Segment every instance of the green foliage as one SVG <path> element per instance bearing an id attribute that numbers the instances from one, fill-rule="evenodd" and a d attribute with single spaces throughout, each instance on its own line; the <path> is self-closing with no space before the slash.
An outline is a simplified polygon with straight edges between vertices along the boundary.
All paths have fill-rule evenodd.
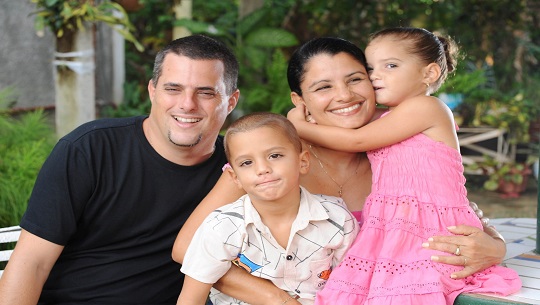
<path id="1" fill-rule="evenodd" d="M 117 107 L 110 105 L 105 106 L 102 111 L 102 115 L 106 117 L 124 117 L 137 116 L 142 115 L 149 114 L 150 110 L 151 103 L 149 98 L 143 88 L 144 87 L 139 86 L 139 83 L 135 81 L 131 81 L 124 84 L 124 102 Z"/>
<path id="2" fill-rule="evenodd" d="M 2 89 L 0 89 L 0 112 L 3 112 L 3 109 L 7 109 L 12 106 L 16 103 L 16 96 L 15 89 L 12 87 L 6 87 Z"/>
<path id="3" fill-rule="evenodd" d="M 487 190 L 493 191 L 498 190 L 502 183 L 511 183 L 517 185 L 521 185 L 526 177 L 532 173 L 531 166 L 538 158 L 537 156 L 529 156 L 525 162 L 501 162 L 489 156 L 484 156 L 484 161 L 476 162 L 466 167 L 471 170 L 480 170 L 482 174 L 488 176 L 488 180 L 484 181 L 483 187 Z"/>
<path id="4" fill-rule="evenodd" d="M 529 127 L 532 120 L 537 118 L 537 112 L 527 104 L 534 103 L 525 98 L 523 93 L 520 92 L 512 96 L 504 96 L 498 99 L 494 98 L 477 104 L 473 124 L 475 126 L 486 125 L 507 130 L 510 135 L 510 143 L 527 143 L 529 140 Z"/>
<path id="5" fill-rule="evenodd" d="M 25 114 L 18 118 L 11 117 L 6 114 L 0 114 L 0 227 L 17 225 L 25 210 L 36 176 L 44 161 L 52 149 L 55 141 L 55 134 L 47 121 L 42 110 Z"/>
<path id="6" fill-rule="evenodd" d="M 42 32 L 45 27 L 49 27 L 54 34 L 58 37 L 62 37 L 67 31 L 84 30 L 83 22 L 103 22 L 109 25 L 118 25 L 112 27 L 128 41 L 132 42 L 140 52 L 144 47 L 137 41 L 130 31 L 134 29 L 130 21 L 126 12 L 118 3 L 105 0 L 96 5 L 92 1 L 84 0 L 30 0 L 37 5 L 38 11 L 36 12 L 35 27 L 38 32 Z"/>
<path id="7" fill-rule="evenodd" d="M 437 92 L 458 93 L 468 95 L 472 93 L 486 83 L 486 78 L 484 69 L 479 69 L 471 72 L 465 71 L 454 75 L 450 75 L 445 82 Z"/>
<path id="8" fill-rule="evenodd" d="M 147 93 L 147 85 L 152 76 L 153 62 L 158 51 L 167 43 L 171 40 L 174 17 L 173 5 L 173 1 L 157 0 L 138 0 L 142 5 L 140 9 L 134 12 L 129 12 L 129 17 L 134 27 L 133 32 L 134 37 L 144 46 L 144 50 L 140 53 L 132 44 L 126 45 L 126 82 L 124 86 L 124 99 L 122 104 L 118 108 L 114 105 L 107 105 L 101 111 L 100 115 L 107 117 L 122 117 L 149 113 L 150 105 L 149 99 Z"/>
<path id="9" fill-rule="evenodd" d="M 283 53 L 279 50 L 275 50 L 270 64 L 266 70 L 266 77 L 267 81 L 265 83 L 259 82 L 254 82 L 248 87 L 241 89 L 243 101 L 239 107 L 247 112 L 269 111 L 276 113 L 286 114 L 290 110 L 293 105 L 290 99 L 290 93 L 285 75 L 286 75 L 287 63 Z"/>
<path id="10" fill-rule="evenodd" d="M 175 21 L 175 25 L 186 27 L 193 33 L 200 33 L 219 38 L 227 44 L 235 53 L 240 63 L 239 86 L 241 93 L 241 100 L 238 107 L 246 112 L 263 111 L 272 111 L 284 114 L 291 105 L 286 77 L 287 61 L 281 49 L 297 45 L 298 41 L 292 33 L 276 25 L 275 17 L 276 11 L 269 1 L 265 6 L 239 19 L 237 13 L 237 9 L 231 10 L 229 5 L 226 13 L 214 20 L 206 21 L 197 18 L 193 20 L 183 19 Z"/>
<path id="11" fill-rule="evenodd" d="M 488 65 L 483 65 L 479 68 L 475 66 L 472 62 L 459 62 L 455 72 L 450 74 L 437 93 L 440 97 L 442 93 L 453 94 L 460 94 L 463 98 L 462 102 L 452 109 L 456 117 L 461 118 L 457 120 L 459 125 L 465 126 L 470 126 L 474 118 L 477 104 L 482 103 L 491 99 L 497 94 L 492 71 Z"/>
<path id="12" fill-rule="evenodd" d="M 137 80 L 144 92 L 151 73 L 151 64 L 158 49 L 171 39 L 171 30 L 173 23 L 186 26 L 195 33 L 204 33 L 221 39 L 233 48 L 241 62 L 239 85 L 242 93 L 239 107 L 247 111 L 254 109 L 275 109 L 275 99 L 289 99 L 288 89 L 276 89 L 269 76 L 274 72 L 267 71 L 272 64 L 277 48 L 287 60 L 295 46 L 314 37 L 329 36 L 339 36 L 350 40 L 362 48 L 366 46 L 370 33 L 391 26 L 416 26 L 451 36 L 456 40 L 464 56 L 462 63 L 458 63 L 457 76 L 450 78 L 440 91 L 461 91 L 465 93 L 463 108 L 457 112 L 467 111 L 465 123 L 472 121 L 477 104 L 490 100 L 507 92 L 523 91 L 525 101 L 537 101 L 530 108 L 539 108 L 538 88 L 540 80 L 540 29 L 539 8 L 530 1 L 501 0 L 497 1 L 473 0 L 440 1 L 428 0 L 390 0 L 368 1 L 344 0 L 266 0 L 263 8 L 239 19 L 239 0 L 203 1 L 193 1 L 193 20 L 174 20 L 173 1 L 157 0 L 140 0 L 144 5 L 141 10 L 129 14 L 135 28 L 134 35 L 145 47 L 145 53 L 135 53 L 132 46 L 127 46 L 127 79 L 131 81 Z M 292 37 L 299 41 L 292 45 Z"/>
<path id="13" fill-rule="evenodd" d="M 139 0 L 141 7 L 138 11 L 128 13 L 134 28 L 133 33 L 134 37 L 143 44 L 145 50 L 141 53 L 134 51 L 131 45 L 127 47 L 127 53 L 135 55 L 130 57 L 131 60 L 135 60 L 139 64 L 144 63 L 145 66 L 151 65 L 154 59 L 155 53 L 171 40 L 173 23 L 175 19 L 175 15 L 173 7 L 175 1 L 159 0 Z M 142 60 L 136 60 L 137 57 Z M 149 80 L 146 78 L 146 82 Z"/>

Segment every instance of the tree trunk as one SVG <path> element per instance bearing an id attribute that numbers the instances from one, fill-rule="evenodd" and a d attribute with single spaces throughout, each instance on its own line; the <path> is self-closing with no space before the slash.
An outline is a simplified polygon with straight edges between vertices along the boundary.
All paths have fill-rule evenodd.
<path id="1" fill-rule="evenodd" d="M 84 30 L 70 31 L 66 31 L 63 36 L 56 40 L 56 49 L 53 74 L 54 73 L 56 97 L 56 130 L 58 138 L 63 136 L 78 126 L 84 123 L 95 119 L 96 115 L 95 88 L 95 81 L 94 74 L 95 66 L 93 38 L 93 27 L 86 23 Z"/>
<path id="2" fill-rule="evenodd" d="M 260 8 L 264 5 L 264 0 L 241 0 L 239 6 L 239 17 L 241 18 Z"/>
<path id="3" fill-rule="evenodd" d="M 192 0 L 183 0 L 176 4 L 174 6 L 175 15 L 176 19 L 184 19 L 182 18 L 192 19 Z M 187 28 L 178 26 L 173 27 L 173 39 L 189 36 L 191 33 Z"/>

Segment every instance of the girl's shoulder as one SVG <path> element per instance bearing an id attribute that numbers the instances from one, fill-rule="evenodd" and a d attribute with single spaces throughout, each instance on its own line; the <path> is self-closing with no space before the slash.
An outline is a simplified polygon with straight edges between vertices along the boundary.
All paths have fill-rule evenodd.
<path id="1" fill-rule="evenodd" d="M 436 115 L 437 113 L 445 115 L 452 112 L 451 111 L 448 106 L 441 100 L 436 97 L 430 96 L 418 96 L 409 99 L 401 103 L 395 109 L 401 109 L 401 111 L 411 110 L 418 114 L 427 114 Z"/>
<path id="2" fill-rule="evenodd" d="M 401 106 L 408 106 L 410 107 L 419 105 L 423 107 L 427 107 L 431 106 L 434 107 L 447 107 L 445 103 L 443 101 L 436 97 L 432 96 L 416 96 L 403 101 L 398 107 Z"/>

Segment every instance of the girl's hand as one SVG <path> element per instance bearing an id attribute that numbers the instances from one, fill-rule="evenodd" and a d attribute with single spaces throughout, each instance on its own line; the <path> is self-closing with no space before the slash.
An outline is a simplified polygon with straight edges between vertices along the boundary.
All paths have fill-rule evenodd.
<path id="1" fill-rule="evenodd" d="M 287 118 L 294 124 L 298 122 L 305 122 L 305 112 L 306 110 L 304 105 L 300 103 L 290 110 L 287 115 Z"/>
<path id="2" fill-rule="evenodd" d="M 464 225 L 448 227 L 448 230 L 455 235 L 451 236 L 435 236 L 428 239 L 428 242 L 422 244 L 422 247 L 449 253 L 451 255 L 440 255 L 431 257 L 432 261 L 459 266 L 464 266 L 464 269 L 451 275 L 452 278 L 457 279 L 464 278 L 475 273 L 502 262 L 506 253 L 506 246 L 503 240 L 492 237 L 478 228 Z M 457 250 L 459 245 L 459 253 Z"/>
<path id="3" fill-rule="evenodd" d="M 296 123 L 303 122 L 316 123 L 307 109 L 304 104 L 300 103 L 294 108 L 293 108 L 288 112 L 287 117 L 296 127 Z"/>

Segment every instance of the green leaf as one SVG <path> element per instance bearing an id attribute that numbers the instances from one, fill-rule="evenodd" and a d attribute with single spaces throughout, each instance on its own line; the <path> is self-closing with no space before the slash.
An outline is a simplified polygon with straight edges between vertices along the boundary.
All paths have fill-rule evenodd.
<path id="1" fill-rule="evenodd" d="M 132 33 L 127 30 L 123 28 L 118 27 L 114 27 L 114 30 L 118 32 L 120 34 L 128 41 L 134 44 L 134 45 L 139 52 L 143 52 L 144 51 L 144 47 L 135 37 Z"/>
<path id="2" fill-rule="evenodd" d="M 36 32 L 40 32 L 44 30 L 45 26 L 45 18 L 44 20 L 43 16 L 37 15 L 35 19 L 34 27 Z"/>
<path id="3" fill-rule="evenodd" d="M 263 8 L 261 8 L 249 14 L 243 18 L 239 21 L 236 28 L 237 32 L 237 34 L 241 36 L 242 37 L 249 33 L 263 17 L 267 14 L 267 10 Z"/>
<path id="4" fill-rule="evenodd" d="M 495 191 L 498 187 L 498 183 L 497 181 L 489 180 L 484 183 L 484 187 L 486 190 Z"/>
<path id="5" fill-rule="evenodd" d="M 67 2 L 64 2 L 63 8 L 61 14 L 64 18 L 64 20 L 67 20 L 72 17 L 72 9 Z"/>
<path id="6" fill-rule="evenodd" d="M 244 41 L 248 45 L 262 47 L 274 48 L 285 47 L 289 47 L 297 45 L 298 41 L 295 36 L 291 33 L 285 30 L 276 28 L 261 28 L 252 32 L 251 31 Z"/>
<path id="7" fill-rule="evenodd" d="M 260 49 L 250 46 L 245 46 L 242 51 L 245 56 L 245 57 L 249 63 L 250 66 L 256 70 L 262 69 L 264 67 L 267 57 L 267 53 Z"/>
<path id="8" fill-rule="evenodd" d="M 119 19 L 116 18 L 112 16 L 101 15 L 97 15 L 95 19 L 97 21 L 101 21 L 111 25 L 116 24 L 121 24 Z"/>
<path id="9" fill-rule="evenodd" d="M 45 0 L 45 4 L 47 7 L 51 7 L 55 5 L 60 1 L 58 0 Z"/>
<path id="10" fill-rule="evenodd" d="M 518 184 L 522 184 L 524 179 L 522 174 L 520 173 L 518 174 L 516 174 L 512 175 L 512 182 L 515 182 L 513 183 L 520 185 Z"/>

